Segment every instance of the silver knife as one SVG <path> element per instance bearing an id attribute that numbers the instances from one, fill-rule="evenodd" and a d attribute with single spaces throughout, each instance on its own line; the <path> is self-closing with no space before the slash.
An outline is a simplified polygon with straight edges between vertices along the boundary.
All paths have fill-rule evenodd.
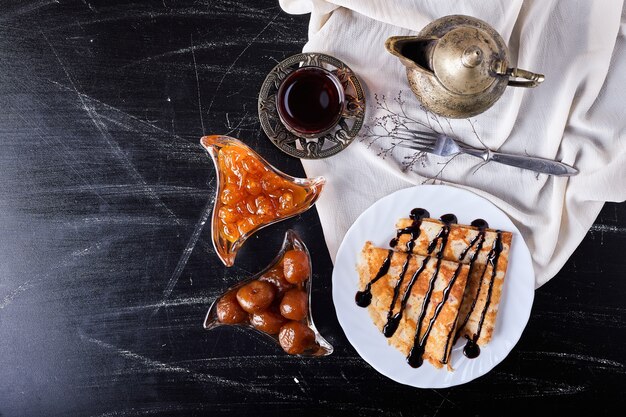
<path id="1" fill-rule="evenodd" d="M 572 176 L 578 174 L 579 171 L 575 168 L 564 163 L 543 158 L 510 154 L 492 151 L 488 149 L 481 149 L 472 147 L 454 139 L 447 135 L 434 132 L 424 132 L 409 130 L 401 130 L 394 136 L 401 141 L 395 145 L 402 147 L 433 154 L 441 156 L 452 156 L 462 153 L 477 157 L 486 162 L 492 161 L 533 171 L 550 175 L 559 176 Z"/>

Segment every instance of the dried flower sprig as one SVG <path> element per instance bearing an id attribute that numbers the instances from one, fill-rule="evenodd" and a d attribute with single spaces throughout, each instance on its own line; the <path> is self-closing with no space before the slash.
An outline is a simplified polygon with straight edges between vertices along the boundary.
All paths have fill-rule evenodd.
<path id="1" fill-rule="evenodd" d="M 397 146 L 406 140 L 398 138 L 398 133 L 403 130 L 419 130 L 454 135 L 452 124 L 448 118 L 440 117 L 421 106 L 419 107 L 425 116 L 425 121 L 418 119 L 407 112 L 405 100 L 400 90 L 397 96 L 392 98 L 389 104 L 385 95 L 373 94 L 376 103 L 375 108 L 380 114 L 372 119 L 372 121 L 364 126 L 364 132 L 359 140 L 366 143 L 368 147 L 378 146 L 377 156 L 384 158 L 392 155 Z M 402 166 L 403 172 L 411 171 L 418 167 L 426 168 L 429 162 L 427 153 L 418 151 L 403 157 Z M 459 154 L 456 154 L 442 162 L 435 162 L 442 167 L 435 175 L 426 179 L 423 183 L 440 181 L 444 170 Z M 477 133 L 473 121 L 467 118 L 475 136 L 482 145 L 487 148 Z M 474 173 L 484 165 L 484 163 L 476 168 Z M 443 128 L 445 123 L 447 129 Z"/>

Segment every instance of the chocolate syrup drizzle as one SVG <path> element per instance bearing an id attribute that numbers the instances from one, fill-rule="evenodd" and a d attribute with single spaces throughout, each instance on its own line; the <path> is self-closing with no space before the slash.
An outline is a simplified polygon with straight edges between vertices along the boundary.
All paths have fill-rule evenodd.
<path id="1" fill-rule="evenodd" d="M 395 238 L 390 241 L 390 246 L 395 247 L 398 243 L 400 237 L 405 234 L 410 234 L 410 239 L 407 243 L 407 252 L 411 253 L 416 241 L 420 234 L 420 227 L 423 219 L 431 216 L 427 210 L 420 208 L 416 208 L 410 211 L 410 219 L 413 220 L 412 224 L 409 226 L 398 230 Z"/>
<path id="2" fill-rule="evenodd" d="M 387 274 L 391 264 L 391 259 L 393 254 L 393 250 L 389 249 L 388 254 L 376 275 L 366 286 L 364 290 L 356 292 L 355 300 L 356 304 L 361 307 L 367 307 L 371 302 L 372 297 L 371 290 L 371 286 L 376 282 L 382 277 Z"/>
<path id="3" fill-rule="evenodd" d="M 400 320 L 401 315 L 406 303 L 405 299 L 406 291 L 402 298 L 400 312 L 394 316 L 393 313 L 393 309 L 395 305 L 399 295 L 399 291 L 407 271 L 411 256 L 412 255 L 408 254 L 405 262 L 402 268 L 400 276 L 398 281 L 394 287 L 394 292 L 387 316 L 387 322 L 383 329 L 383 333 L 387 338 L 391 337 L 397 328 Z"/>
<path id="4" fill-rule="evenodd" d="M 409 365 L 416 368 L 423 364 L 423 356 L 428 338 L 438 317 L 449 297 L 451 290 L 459 275 L 463 265 L 459 264 L 453 276 L 444 290 L 442 299 L 437 305 L 425 331 L 424 335 L 420 337 L 422 327 L 432 293 L 439 273 L 444 251 L 447 244 L 450 231 L 450 225 L 458 222 L 455 214 L 447 214 L 439 218 L 443 225 L 436 237 L 429 243 L 427 249 L 428 255 L 424 259 L 421 265 L 411 278 L 401 298 L 399 311 L 394 315 L 393 311 L 398 299 L 401 287 L 405 277 L 411 257 L 411 253 L 420 234 L 420 229 L 423 219 L 431 215 L 424 209 L 416 208 L 411 211 L 410 217 L 414 222 L 409 226 L 398 230 L 395 238 L 390 241 L 391 248 L 397 246 L 400 237 L 405 234 L 410 234 L 410 239 L 406 245 L 408 254 L 395 287 L 394 292 L 387 315 L 387 322 L 383 329 L 383 334 L 387 337 L 391 337 L 397 329 L 407 304 L 412 288 L 428 263 L 434 250 L 440 246 L 435 256 L 437 260 L 435 271 L 429 281 L 429 285 L 423 301 L 418 319 L 414 342 L 407 358 Z M 474 358 L 479 355 L 480 349 L 477 344 L 491 299 L 499 257 L 503 249 L 501 231 L 498 230 L 496 238 L 486 260 L 493 267 L 486 302 L 481 315 L 477 333 L 471 338 L 467 337 L 468 341 L 463 351 L 468 358 Z M 471 248 L 476 247 L 469 260 L 468 280 L 471 275 L 474 264 L 485 242 L 485 233 L 488 226 L 487 222 L 481 219 L 476 219 L 470 224 L 479 229 L 479 233 L 474 237 L 466 248 L 460 254 L 459 261 L 465 259 Z M 376 275 L 366 286 L 364 290 L 356 293 L 355 302 L 361 307 L 367 307 L 371 302 L 371 286 L 383 276 L 387 274 L 390 267 L 393 250 L 389 250 L 388 254 Z M 441 363 L 445 364 L 448 360 L 450 340 L 455 333 L 454 341 L 458 340 L 460 332 L 467 323 L 475 307 L 486 270 L 485 268 L 470 310 L 456 333 L 459 311 L 447 336 L 443 358 Z"/>
<path id="5" fill-rule="evenodd" d="M 435 238 L 430 243 L 427 250 L 430 255 L 439 243 L 440 248 L 436 255 L 437 261 L 435 270 L 429 282 L 429 286 L 423 300 L 420 313 L 417 322 L 417 326 L 415 335 L 413 345 L 407 357 L 407 361 L 410 366 L 414 368 L 420 367 L 423 363 L 423 356 L 428 338 L 433 325 L 447 298 L 444 292 L 444 297 L 435 310 L 428 326 L 423 336 L 420 338 L 422 326 L 434 287 L 437 277 L 439 273 L 444 250 L 447 244 L 448 238 L 450 231 L 450 224 L 457 222 L 456 216 L 452 214 L 448 214 L 441 217 L 440 219 L 444 224 Z M 459 271 L 457 271 L 451 281 L 455 281 Z"/>
<path id="6" fill-rule="evenodd" d="M 399 311 L 395 314 L 392 315 L 392 308 L 395 303 L 391 306 L 387 316 L 388 320 L 382 331 L 386 337 L 390 337 L 393 335 L 397 328 L 401 319 L 410 295 L 412 288 L 420 275 L 423 271 L 430 260 L 430 255 L 424 258 L 419 269 L 414 273 L 405 290 L 402 297 Z M 394 292 L 397 290 L 394 287 Z M 397 287 L 399 289 L 398 284 Z"/>
<path id="7" fill-rule="evenodd" d="M 469 245 L 463 250 L 459 256 L 459 261 L 463 260 L 471 249 L 472 247 L 476 246 L 476 247 L 469 260 L 468 275 L 468 282 L 473 270 L 474 264 L 481 250 L 482 250 L 485 239 L 486 230 L 489 226 L 485 220 L 481 219 L 472 220 L 471 226 L 479 228 L 479 233 L 471 240 Z M 453 324 L 447 336 L 444 352 L 444 356 L 441 362 L 443 364 L 448 363 L 450 349 L 449 348 L 451 339 L 457 328 L 457 324 L 460 312 L 459 308 Z M 469 314 L 464 320 L 463 325 L 459 328 L 463 328 L 469 319 Z M 473 309 L 479 293 L 476 293 L 473 302 L 472 309 Z M 458 334 L 456 334 L 454 341 L 458 340 Z M 477 290 L 480 291 L 480 285 Z"/>
<path id="8" fill-rule="evenodd" d="M 420 267 L 413 276 L 411 281 L 405 290 L 402 299 L 400 310 L 394 316 L 393 309 L 395 305 L 395 298 L 393 301 L 388 312 L 387 317 L 388 321 L 384 327 L 383 332 L 386 337 L 391 337 L 397 328 L 401 319 L 413 286 L 417 279 L 428 263 L 430 256 L 427 256 L 423 261 Z M 449 226 L 444 225 L 437 236 L 429 245 L 428 250 L 429 255 L 433 252 L 440 239 L 444 239 L 440 251 L 436 255 L 438 259 L 437 264 L 436 271 L 431 278 L 429 285 L 429 290 L 425 296 L 426 297 L 422 305 L 422 310 L 419 323 L 420 325 L 425 313 L 423 305 L 427 305 L 437 275 L 438 275 L 443 249 L 447 241 L 447 236 L 449 232 Z M 394 294 L 399 291 L 402 282 L 401 278 L 394 288 Z"/>
<path id="9" fill-rule="evenodd" d="M 427 329 L 422 337 L 418 346 L 419 355 L 419 359 L 412 358 L 415 348 L 415 341 L 412 349 L 407 358 L 408 363 L 413 367 L 419 367 L 423 362 L 423 355 L 425 348 L 426 342 L 434 325 L 437 318 L 447 301 L 452 288 L 463 266 L 462 264 L 459 264 L 452 278 L 444 290 L 442 299 L 437 305 L 428 325 Z M 447 344 L 444 352 L 447 354 Z"/>
<path id="10" fill-rule="evenodd" d="M 502 231 L 496 230 L 497 236 L 489 253 L 487 259 L 487 264 L 492 266 L 491 275 L 487 292 L 487 298 L 484 305 L 478 325 L 477 332 L 470 338 L 466 334 L 467 342 L 463 350 L 464 355 L 471 359 L 480 355 L 480 349 L 477 343 L 481 333 L 486 315 L 491 302 L 493 288 L 497 271 L 498 260 L 503 249 L 502 240 Z M 454 339 L 458 339 L 459 335 L 469 318 L 475 308 L 478 295 L 482 286 L 487 268 L 485 268 L 481 277 L 476 296 L 463 324 L 459 329 Z"/>

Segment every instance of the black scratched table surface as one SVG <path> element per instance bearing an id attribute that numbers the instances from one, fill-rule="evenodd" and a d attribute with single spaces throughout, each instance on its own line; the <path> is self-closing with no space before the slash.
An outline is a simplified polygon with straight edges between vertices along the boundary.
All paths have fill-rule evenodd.
<path id="1" fill-rule="evenodd" d="M 450 389 L 420 390 L 390 382 L 362 361 L 347 341 L 336 319 L 331 297 L 331 264 L 315 210 L 264 230 L 244 246 L 233 269 L 223 268 L 212 248 L 207 220 L 216 182 L 212 164 L 197 142 L 203 133 L 228 133 L 246 141 L 279 168 L 293 175 L 305 175 L 298 160 L 283 156 L 263 135 L 256 114 L 257 91 L 265 75 L 279 60 L 300 51 L 306 40 L 308 16 L 291 16 L 282 12 L 275 0 L 136 1 L 2 0 L 0 4 L 0 417 L 16 416 L 277 415 L 282 411 L 316 415 L 406 416 L 460 414 L 478 415 L 527 410 L 534 413 L 588 411 L 604 415 L 625 404 L 626 364 L 626 204 L 607 204 L 588 235 L 557 277 L 537 291 L 531 319 L 518 345 L 501 365 L 472 383 Z M 314 259 L 313 306 L 318 327 L 335 347 L 334 355 L 319 360 L 289 357 L 257 334 L 232 329 L 202 330 L 201 321 L 210 302 L 225 288 L 261 268 L 274 257 L 285 230 L 295 228 L 307 243 Z"/>

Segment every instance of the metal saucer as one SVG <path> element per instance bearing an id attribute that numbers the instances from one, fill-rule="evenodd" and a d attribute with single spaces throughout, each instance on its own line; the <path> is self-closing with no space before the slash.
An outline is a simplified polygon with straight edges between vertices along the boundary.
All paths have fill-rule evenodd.
<path id="1" fill-rule="evenodd" d="M 274 67 L 266 77 L 261 87 L 258 102 L 258 112 L 262 128 L 274 145 L 287 154 L 298 158 L 311 159 L 319 159 L 331 156 L 346 148 L 354 139 L 363 125 L 365 114 L 365 95 L 361 84 L 352 70 L 341 61 L 331 56 L 319 53 L 302 53 L 287 58 Z M 306 138 L 290 132 L 283 124 L 278 115 L 276 107 L 276 94 L 281 83 L 289 73 L 302 66 L 315 66 L 324 68 L 334 73 L 339 79 L 344 89 L 346 100 L 346 109 L 345 113 L 331 132 L 317 138 Z"/>

